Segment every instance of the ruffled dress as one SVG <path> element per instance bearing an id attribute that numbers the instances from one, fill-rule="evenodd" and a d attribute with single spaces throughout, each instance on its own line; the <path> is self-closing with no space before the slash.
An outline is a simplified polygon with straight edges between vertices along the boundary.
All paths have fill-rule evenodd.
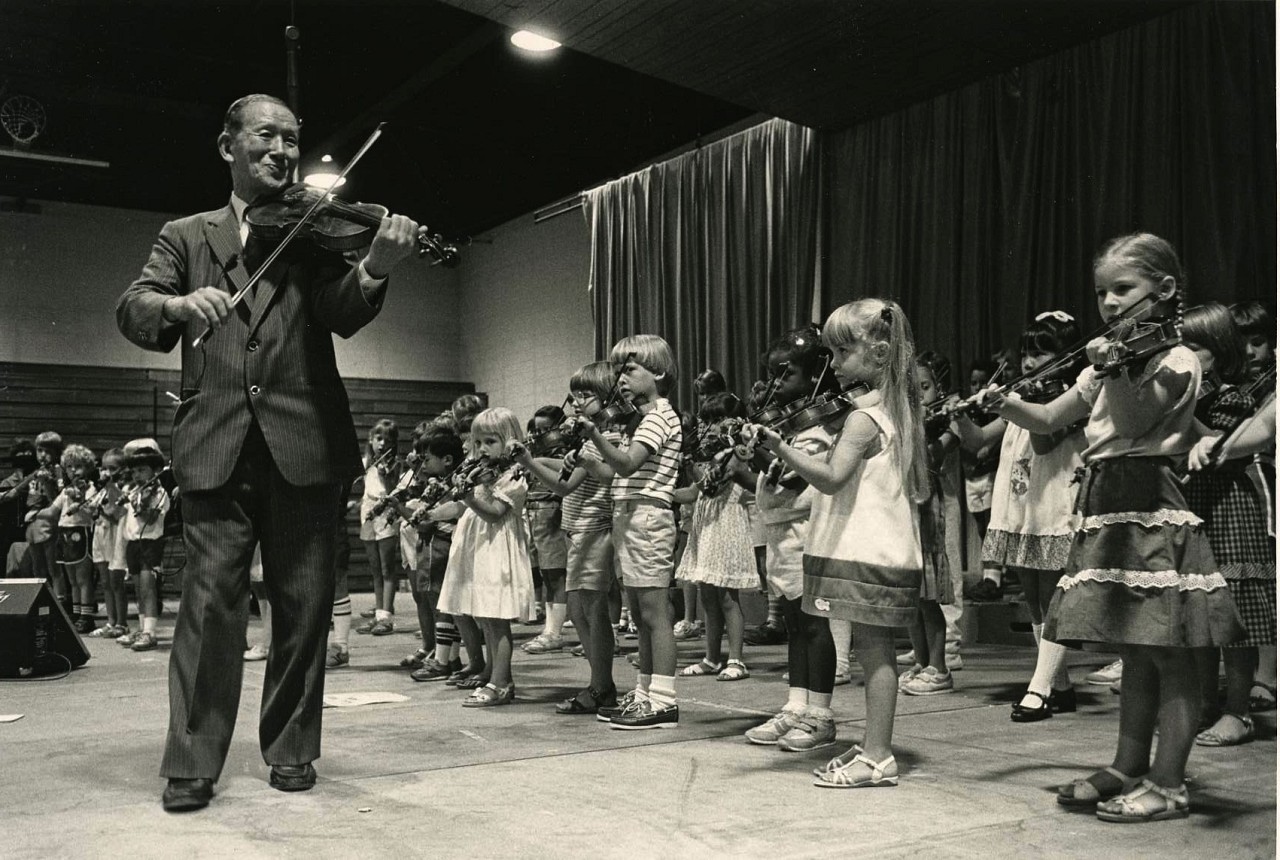
<path id="1" fill-rule="evenodd" d="M 1003 437 L 991 508 L 991 518 L 982 551 L 983 561 L 991 564 L 1045 571 L 1059 571 L 1065 568 L 1074 537 L 1073 507 L 1077 488 L 1073 481 L 1076 470 L 1081 466 L 1085 440 L 1083 432 L 1071 432 L 1046 451 L 1048 440 L 1040 436 L 1038 446 L 1045 453 L 1036 453 L 1032 445 L 1037 443 L 1036 436 L 1024 428 L 1009 424 Z"/>
<path id="2" fill-rule="evenodd" d="M 1093 409 L 1085 431 L 1087 442 L 1076 505 L 1077 527 L 1065 569 L 1046 615 L 1044 635 L 1048 640 L 1072 645 L 1085 642 L 1173 647 L 1220 647 L 1240 640 L 1245 635 L 1222 574 L 1218 571 L 1201 519 L 1189 510 L 1173 469 L 1176 458 L 1183 456 L 1192 444 L 1191 426 L 1200 378 L 1200 363 L 1186 347 L 1177 347 L 1149 360 L 1145 367 L 1129 371 L 1138 390 L 1158 376 L 1172 384 L 1186 385 L 1179 400 L 1139 440 L 1120 436 L 1112 420 L 1103 380 L 1089 367 L 1080 374 L 1077 391 Z"/>

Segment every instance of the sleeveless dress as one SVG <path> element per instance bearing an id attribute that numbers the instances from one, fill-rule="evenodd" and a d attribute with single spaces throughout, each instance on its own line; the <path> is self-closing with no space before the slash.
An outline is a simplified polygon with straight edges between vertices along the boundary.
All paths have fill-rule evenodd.
<path id="1" fill-rule="evenodd" d="M 703 583 L 723 588 L 748 589 L 759 587 L 759 578 L 756 572 L 750 514 L 747 506 L 752 497 L 740 486 L 730 480 L 715 496 L 700 494 L 694 503 L 688 542 L 675 576 L 677 580 L 693 583 Z"/>
<path id="2" fill-rule="evenodd" d="M 881 451 L 859 463 L 851 477 L 832 495 L 815 493 L 811 509 L 809 530 L 803 558 L 804 576 L 803 610 L 814 616 L 847 620 L 874 626 L 907 626 L 915 621 L 918 609 L 923 567 L 918 506 L 906 496 L 896 458 L 896 431 L 887 413 L 877 403 L 851 413 L 844 427 L 860 413 L 871 419 L 880 431 Z"/>

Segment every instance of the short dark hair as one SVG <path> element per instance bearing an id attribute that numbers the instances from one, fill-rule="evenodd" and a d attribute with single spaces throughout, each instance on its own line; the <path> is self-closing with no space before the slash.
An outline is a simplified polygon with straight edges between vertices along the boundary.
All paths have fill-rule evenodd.
<path id="1" fill-rule="evenodd" d="M 537 419 L 542 418 L 549 419 L 552 426 L 556 426 L 562 423 L 566 417 L 562 407 L 557 405 L 544 405 L 537 409 L 527 423 L 526 427 L 527 431 L 532 432 L 536 426 L 535 423 Z"/>
<path id="2" fill-rule="evenodd" d="M 699 420 L 705 422 L 712 422 L 732 417 L 743 418 L 747 417 L 747 410 L 745 405 L 733 392 L 721 392 L 708 395 L 704 401 L 699 411 Z"/>
<path id="3" fill-rule="evenodd" d="M 224 117 L 223 132 L 233 136 L 243 129 L 243 120 L 244 112 L 248 106 L 261 102 L 265 102 L 277 105 L 287 110 L 297 118 L 292 109 L 287 103 L 278 97 L 267 94 L 259 93 L 244 96 L 231 103 Z"/>
<path id="4" fill-rule="evenodd" d="M 830 352 L 823 343 L 820 328 L 813 323 L 790 331 L 770 343 L 761 357 L 761 365 L 767 376 L 772 377 L 780 364 L 795 364 L 804 374 L 815 378 L 822 370 L 824 363 L 830 358 Z M 826 373 L 822 390 L 837 390 L 840 386 L 832 373 Z"/>
<path id="5" fill-rule="evenodd" d="M 430 454 L 440 457 L 452 457 L 455 465 L 461 462 L 464 457 L 462 440 L 457 434 L 442 427 L 436 427 L 421 435 L 414 444 L 414 450 L 420 454 Z"/>
<path id="6" fill-rule="evenodd" d="M 696 376 L 693 383 L 695 392 L 705 396 L 720 393 L 727 391 L 727 384 L 723 375 L 715 369 L 705 369 Z"/>
<path id="7" fill-rule="evenodd" d="M 916 364 L 929 370 L 933 378 L 934 383 L 937 390 L 942 392 L 951 391 L 951 364 L 949 359 L 941 354 L 931 350 L 924 350 L 917 354 L 915 360 Z"/>

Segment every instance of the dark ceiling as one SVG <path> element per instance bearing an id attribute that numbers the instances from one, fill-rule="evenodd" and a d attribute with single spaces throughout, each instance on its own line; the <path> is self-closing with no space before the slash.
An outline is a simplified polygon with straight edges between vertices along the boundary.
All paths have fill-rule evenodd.
<path id="1" fill-rule="evenodd" d="M 353 173 L 343 197 L 383 203 L 451 235 L 469 235 L 624 173 L 660 155 L 755 115 L 774 115 L 820 128 L 842 128 L 1181 6 L 1164 0 L 457 0 L 188 2 L 4 0 L 0 4 L 0 105 L 16 94 L 36 98 L 45 108 L 48 126 L 29 151 L 108 161 L 107 169 L 0 156 L 0 196 L 83 202 L 178 213 L 214 207 L 226 200 L 230 184 L 213 145 L 227 103 L 246 92 L 286 93 L 285 26 L 293 22 L 300 30 L 299 85 L 305 156 L 349 157 L 378 121 L 388 121 L 384 137 Z M 541 58 L 524 55 L 506 41 L 516 25 L 559 37 L 567 48 Z"/>

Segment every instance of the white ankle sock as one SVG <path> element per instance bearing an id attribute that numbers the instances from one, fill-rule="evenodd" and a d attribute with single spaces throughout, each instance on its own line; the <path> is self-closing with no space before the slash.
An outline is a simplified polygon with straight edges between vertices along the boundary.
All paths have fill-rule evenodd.
<path id="1" fill-rule="evenodd" d="M 788 700 L 783 710 L 791 711 L 797 713 L 801 713 L 808 706 L 809 700 L 809 693 L 807 689 L 796 687 L 790 687 L 788 690 Z"/>

